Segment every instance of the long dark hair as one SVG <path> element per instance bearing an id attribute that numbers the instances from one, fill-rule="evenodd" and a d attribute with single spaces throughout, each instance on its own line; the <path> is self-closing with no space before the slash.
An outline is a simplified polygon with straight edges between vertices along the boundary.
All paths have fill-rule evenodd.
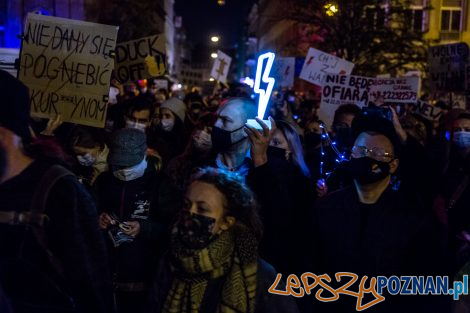
<path id="1" fill-rule="evenodd" d="M 297 166 L 306 177 L 310 177 L 310 172 L 304 158 L 304 154 L 302 145 L 298 134 L 295 128 L 290 124 L 284 121 L 280 120 L 276 120 L 276 126 L 282 133 L 286 139 L 288 143 L 290 150 L 292 153 L 292 159 L 293 163 Z"/>
<path id="2" fill-rule="evenodd" d="M 212 185 L 220 191 L 224 195 L 225 199 L 224 207 L 226 216 L 232 216 L 236 218 L 236 222 L 235 226 L 244 226 L 253 233 L 259 242 L 262 236 L 263 230 L 263 226 L 258 211 L 258 204 L 253 193 L 244 182 L 242 176 L 224 170 L 211 167 L 207 167 L 203 168 L 199 168 L 195 174 L 191 177 L 191 182 L 197 181 L 207 183 Z"/>

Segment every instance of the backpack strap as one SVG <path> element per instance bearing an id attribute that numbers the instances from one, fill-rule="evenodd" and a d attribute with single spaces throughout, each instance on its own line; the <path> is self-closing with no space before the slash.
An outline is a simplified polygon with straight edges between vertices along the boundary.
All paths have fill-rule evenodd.
<path id="1" fill-rule="evenodd" d="M 45 213 L 48 197 L 51 190 L 60 179 L 67 176 L 75 176 L 70 171 L 59 165 L 54 165 L 48 169 L 41 179 L 33 195 L 30 214 L 33 216 L 44 216 L 48 222 L 49 219 Z M 54 255 L 49 249 L 44 227 L 32 224 L 31 227 L 39 245 L 45 251 L 49 261 L 59 275 L 63 278 L 64 272 L 62 263 Z"/>
<path id="2" fill-rule="evenodd" d="M 469 176 L 467 175 L 465 175 L 462 180 L 461 182 L 455 191 L 452 195 L 449 201 L 448 206 L 448 210 L 453 208 L 467 187 L 469 182 Z"/>

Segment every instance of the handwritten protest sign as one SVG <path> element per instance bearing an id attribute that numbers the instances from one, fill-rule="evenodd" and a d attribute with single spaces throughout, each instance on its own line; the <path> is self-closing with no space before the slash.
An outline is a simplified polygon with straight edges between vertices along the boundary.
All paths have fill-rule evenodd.
<path id="1" fill-rule="evenodd" d="M 434 46 L 429 48 L 430 86 L 432 90 L 441 91 L 464 91 L 466 87 L 466 71 L 469 60 L 469 46 L 465 43 L 455 43 L 457 44 L 440 45 Z"/>
<path id="2" fill-rule="evenodd" d="M 41 117 L 54 117 L 59 113 L 64 121 L 103 128 L 105 122 L 111 73 L 114 66 L 114 61 L 110 54 L 114 51 L 118 27 L 34 14 L 28 14 L 26 22 L 21 57 L 19 77 L 30 89 L 31 112 L 32 116 Z"/>
<path id="3" fill-rule="evenodd" d="M 320 108 L 318 113 L 320 118 L 327 126 L 331 126 L 333 121 L 334 113 L 339 106 L 343 104 L 355 104 L 361 107 L 367 105 L 369 100 L 369 91 L 375 80 L 374 78 L 355 76 L 340 75 L 334 74 L 326 74 L 322 90 L 322 95 Z"/>
<path id="4" fill-rule="evenodd" d="M 210 75 L 217 81 L 224 83 L 226 83 L 227 77 L 231 62 L 231 57 L 219 50 L 217 52 L 217 57 L 214 61 L 212 69 Z"/>
<path id="5" fill-rule="evenodd" d="M 370 101 L 375 102 L 380 98 L 386 103 L 407 103 L 414 102 L 418 99 L 419 77 L 405 77 L 401 78 L 376 78 L 373 84 L 370 89 Z"/>
<path id="6" fill-rule="evenodd" d="M 165 74 L 166 66 L 165 37 L 162 35 L 155 35 L 126 42 L 118 43 L 116 47 L 116 73 L 118 80 L 122 83 L 153 77 L 161 76 Z"/>
<path id="7" fill-rule="evenodd" d="M 416 113 L 420 115 L 429 120 L 434 121 L 439 120 L 442 114 L 442 110 L 439 108 L 435 107 L 424 101 L 418 100 L 416 105 L 414 108 Z"/>
<path id="8" fill-rule="evenodd" d="M 276 82 L 276 87 L 280 88 L 284 87 L 289 88 L 294 86 L 295 61 L 295 57 L 288 57 L 284 58 L 275 58 L 272 71 L 272 77 L 274 77 Z"/>
<path id="9" fill-rule="evenodd" d="M 309 50 L 300 74 L 300 78 L 309 82 L 317 85 L 322 86 L 326 75 L 331 74 L 350 75 L 353 69 L 354 65 L 353 63 L 332 55 L 313 48 L 310 48 Z"/>

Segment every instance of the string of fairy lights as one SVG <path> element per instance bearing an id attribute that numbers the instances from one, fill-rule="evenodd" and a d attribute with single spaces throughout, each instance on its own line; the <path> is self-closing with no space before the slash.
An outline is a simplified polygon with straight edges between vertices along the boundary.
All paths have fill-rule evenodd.
<path id="1" fill-rule="evenodd" d="M 336 160 L 335 158 L 336 163 L 340 163 L 345 161 L 347 160 L 345 155 L 340 152 L 336 146 L 336 142 L 332 140 L 323 122 L 320 122 L 321 136 L 320 150 L 321 154 L 320 163 L 320 177 L 323 177 L 323 172 L 325 153 L 325 148 L 328 146 L 332 149 L 336 156 Z M 326 173 L 325 177 L 328 177 L 330 173 Z"/>

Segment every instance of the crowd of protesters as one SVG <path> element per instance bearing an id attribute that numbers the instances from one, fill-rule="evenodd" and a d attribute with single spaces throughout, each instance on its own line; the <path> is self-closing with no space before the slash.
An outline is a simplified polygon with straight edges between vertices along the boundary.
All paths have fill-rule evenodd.
<path id="1" fill-rule="evenodd" d="M 470 273 L 470 112 L 439 103 L 444 114 L 436 121 L 431 121 L 413 111 L 413 105 L 373 104 L 361 109 L 354 104 L 341 105 L 336 111 L 332 125 L 325 125 L 318 115 L 319 100 L 290 91 L 277 91 L 270 102 L 270 128 L 259 118 L 257 128 L 247 125 L 247 121 L 256 117 L 258 108 L 245 88 L 220 89 L 209 96 L 193 91 L 184 96 L 156 88 L 151 80 L 127 89 L 112 81 L 105 128 L 101 129 L 64 123 L 59 115 L 50 120 L 31 119 L 27 87 L 6 72 L 0 71 L 1 104 L 0 113 L 0 312 L 182 312 L 355 312 L 357 298 L 345 295 L 333 302 L 321 302 L 315 298 L 316 290 L 302 298 L 268 293 L 279 272 L 283 276 L 276 288 L 284 291 L 289 274 L 301 275 L 306 272 L 329 275 L 335 287 L 335 273 L 346 272 L 368 277 L 387 276 L 449 276 L 452 281 Z M 368 309 L 373 312 L 469 312 L 470 300 L 451 301 L 450 296 L 385 296 L 386 300 Z"/>

